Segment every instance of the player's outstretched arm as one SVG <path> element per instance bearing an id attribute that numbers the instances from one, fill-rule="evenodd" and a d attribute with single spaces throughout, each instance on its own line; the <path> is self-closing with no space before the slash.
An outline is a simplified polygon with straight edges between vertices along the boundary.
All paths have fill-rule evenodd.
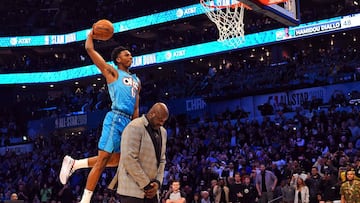
<path id="1" fill-rule="evenodd" d="M 106 63 L 106 62 L 102 56 L 94 49 L 93 34 L 92 30 L 88 35 L 88 36 L 85 43 L 85 48 L 89 56 L 93 62 L 99 69 L 106 79 L 108 84 L 109 83 L 110 83 L 117 79 L 117 72 L 110 64 Z"/>

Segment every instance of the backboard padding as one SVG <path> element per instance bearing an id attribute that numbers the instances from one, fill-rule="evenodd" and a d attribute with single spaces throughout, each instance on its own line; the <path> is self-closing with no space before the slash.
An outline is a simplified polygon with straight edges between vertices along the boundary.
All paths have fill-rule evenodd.
<path id="1" fill-rule="evenodd" d="M 273 19 L 278 21 L 283 24 L 289 26 L 295 26 L 300 24 L 299 0 L 288 0 L 288 2 L 281 5 L 274 4 L 270 5 L 265 5 L 260 2 L 257 0 L 242 0 L 240 1 L 250 6 L 255 12 L 262 13 L 268 16 Z"/>

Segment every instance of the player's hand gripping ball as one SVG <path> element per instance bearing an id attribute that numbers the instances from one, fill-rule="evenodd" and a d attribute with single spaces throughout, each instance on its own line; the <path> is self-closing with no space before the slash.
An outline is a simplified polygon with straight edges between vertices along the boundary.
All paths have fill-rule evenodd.
<path id="1" fill-rule="evenodd" d="M 112 22 L 109 22 L 111 21 L 104 19 L 102 19 L 98 21 L 93 25 L 92 31 L 93 33 L 93 39 L 101 40 L 104 41 L 108 40 L 113 36 L 114 32 L 114 28 Z"/>

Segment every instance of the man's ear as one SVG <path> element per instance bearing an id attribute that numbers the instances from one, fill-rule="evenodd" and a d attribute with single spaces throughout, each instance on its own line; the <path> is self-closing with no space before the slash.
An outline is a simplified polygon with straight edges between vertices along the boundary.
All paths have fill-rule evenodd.
<path id="1" fill-rule="evenodd" d="M 152 111 L 149 115 L 149 118 L 153 118 L 155 115 L 154 111 L 153 113 Z"/>

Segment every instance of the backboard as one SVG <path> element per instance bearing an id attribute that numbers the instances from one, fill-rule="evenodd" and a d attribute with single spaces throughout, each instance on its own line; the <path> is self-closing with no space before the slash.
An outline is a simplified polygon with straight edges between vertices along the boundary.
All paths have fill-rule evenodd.
<path id="1" fill-rule="evenodd" d="M 246 4 L 251 7 L 253 11 L 257 12 L 262 13 L 279 22 L 285 25 L 290 26 L 295 26 L 300 24 L 300 10 L 299 1 L 301 0 L 239 0 L 242 2 Z"/>
<path id="2" fill-rule="evenodd" d="M 287 26 L 295 26 L 300 24 L 299 1 L 301 0 L 200 0 L 200 3 L 209 19 L 215 23 L 219 31 L 219 36 L 218 41 L 226 45 L 229 45 L 235 48 L 239 47 L 245 41 L 244 22 L 244 12 L 245 8 L 267 16 Z"/>

